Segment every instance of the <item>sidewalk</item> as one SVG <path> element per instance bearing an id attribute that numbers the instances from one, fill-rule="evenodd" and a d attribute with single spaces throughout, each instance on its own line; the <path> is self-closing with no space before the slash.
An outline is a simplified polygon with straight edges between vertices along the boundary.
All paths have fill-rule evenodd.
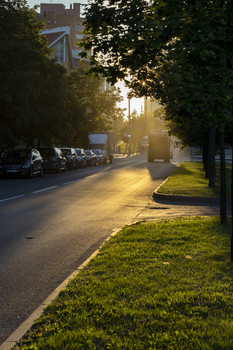
<path id="1" fill-rule="evenodd" d="M 137 216 L 137 220 L 147 220 L 166 219 L 178 217 L 188 216 L 192 217 L 197 216 L 220 216 L 220 206 L 216 199 L 204 198 L 198 199 L 194 197 L 187 198 L 181 196 L 177 197 L 161 195 L 154 192 L 153 194 L 153 198 L 146 208 Z M 227 208 L 227 215 L 231 215 L 231 207 L 229 202 Z"/>

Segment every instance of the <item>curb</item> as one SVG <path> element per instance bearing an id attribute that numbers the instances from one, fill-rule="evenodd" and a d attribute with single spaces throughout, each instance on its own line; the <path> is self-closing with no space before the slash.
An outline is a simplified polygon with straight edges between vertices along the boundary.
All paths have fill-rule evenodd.
<path id="1" fill-rule="evenodd" d="M 198 197 L 192 196 L 191 196 L 171 195 L 158 193 L 157 191 L 154 191 L 152 196 L 154 200 L 169 202 L 174 203 L 187 203 L 195 205 L 214 205 L 219 206 L 220 204 L 220 198 L 216 197 L 204 197 L 196 196 Z M 231 200 L 232 199 L 228 198 L 226 200 L 226 204 L 227 206 L 231 206 Z"/>
<path id="2" fill-rule="evenodd" d="M 200 204 L 205 204 L 220 205 L 220 198 L 216 197 L 207 197 L 193 196 L 177 195 L 173 195 L 158 193 L 159 190 L 167 180 L 168 178 L 153 192 L 153 199 L 156 200 L 160 200 L 169 202 L 180 202 L 187 203 Z M 227 197 L 227 205 L 231 205 L 231 199 Z"/>
<path id="3" fill-rule="evenodd" d="M 134 222 L 128 224 L 120 227 L 113 230 L 111 234 L 104 240 L 97 250 L 93 252 L 89 258 L 88 258 L 72 273 L 48 296 L 33 312 L 6 340 L 0 345 L 0 350 L 11 350 L 30 329 L 38 318 L 41 316 L 45 309 L 49 304 L 53 302 L 60 292 L 62 290 L 66 288 L 70 281 L 76 277 L 80 272 L 81 270 L 85 268 L 88 263 L 95 257 L 97 256 L 100 250 L 107 241 L 109 240 L 119 232 L 121 231 L 123 227 L 129 225 Z"/>
<path id="4" fill-rule="evenodd" d="M 219 205 L 220 203 L 220 199 L 216 197 L 200 197 L 176 195 L 161 194 L 156 191 L 154 191 L 153 194 L 153 199 L 156 200 L 161 200 L 173 202 L 190 202 L 196 204 L 215 204 Z M 230 200 L 228 199 L 227 200 L 230 204 Z"/>

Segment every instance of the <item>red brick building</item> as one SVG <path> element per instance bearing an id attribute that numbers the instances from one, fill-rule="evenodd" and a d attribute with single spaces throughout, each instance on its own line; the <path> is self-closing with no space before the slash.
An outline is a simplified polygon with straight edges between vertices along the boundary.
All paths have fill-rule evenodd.
<path id="1" fill-rule="evenodd" d="M 69 9 L 66 9 L 63 4 L 47 3 L 40 3 L 40 12 L 38 15 L 38 20 L 45 21 L 45 28 L 48 29 L 67 26 L 70 27 L 70 34 L 71 46 L 73 50 L 77 50 L 78 46 L 76 45 L 77 41 L 81 41 L 83 37 L 83 23 L 85 19 L 84 17 L 81 17 L 81 3 L 75 3 L 71 4 Z"/>

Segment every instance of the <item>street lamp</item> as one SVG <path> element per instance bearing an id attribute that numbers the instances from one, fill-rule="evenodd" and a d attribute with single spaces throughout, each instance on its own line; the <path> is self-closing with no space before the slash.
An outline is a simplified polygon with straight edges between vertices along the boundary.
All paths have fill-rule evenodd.
<path id="1" fill-rule="evenodd" d="M 130 156 L 131 152 L 131 131 L 130 133 L 131 126 L 130 111 L 130 98 L 128 98 L 128 120 L 129 126 L 128 124 L 129 131 L 128 136 L 129 146 L 128 153 Z"/>

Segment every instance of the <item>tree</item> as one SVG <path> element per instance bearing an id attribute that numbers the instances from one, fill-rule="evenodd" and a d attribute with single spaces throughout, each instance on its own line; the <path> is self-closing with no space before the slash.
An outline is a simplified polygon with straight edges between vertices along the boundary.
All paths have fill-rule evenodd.
<path id="1" fill-rule="evenodd" d="M 66 71 L 62 66 L 51 60 L 45 57 L 38 69 L 38 77 L 35 83 L 28 108 L 28 112 L 23 121 L 20 133 L 20 137 L 29 146 L 54 145 L 62 145 L 64 139 L 68 138 L 67 133 L 69 132 L 68 123 L 69 118 L 67 105 L 71 92 L 69 82 Z"/>
<path id="2" fill-rule="evenodd" d="M 1 54 L 0 57 L 0 117 L 1 121 L 0 140 L 2 149 L 12 146 L 14 146 L 21 133 L 23 124 L 29 116 L 29 111 L 33 109 L 31 102 L 39 76 L 38 72 L 45 55 L 49 53 L 46 41 L 39 35 L 42 25 L 38 23 L 35 17 L 35 11 L 26 6 L 24 1 L 16 0 L 12 1 L 2 0 L 0 4 L 0 32 L 1 30 L 0 45 Z"/>
<path id="3" fill-rule="evenodd" d="M 120 102 L 122 98 L 118 90 L 115 89 L 103 91 L 103 79 L 97 79 L 96 77 L 87 74 L 88 68 L 83 65 L 72 72 L 70 74 L 69 78 L 70 90 L 72 90 L 72 97 L 69 101 L 69 112 L 71 125 L 75 126 L 73 137 L 69 133 L 70 142 L 77 143 L 86 147 L 88 143 L 88 131 L 94 130 L 98 131 L 111 129 L 114 120 L 123 118 L 123 113 L 122 109 L 117 107 L 118 102 Z"/>
<path id="4" fill-rule="evenodd" d="M 86 10 L 86 29 L 87 37 L 84 43 L 84 48 L 93 52 L 91 60 L 93 66 L 92 70 L 97 74 L 103 74 L 110 81 L 114 83 L 118 79 L 124 79 L 129 86 L 137 96 L 148 96 L 159 99 L 165 106 L 167 117 L 177 126 L 183 126 L 187 142 L 193 142 L 193 135 L 189 140 L 191 124 L 200 143 L 200 135 L 206 138 L 206 133 L 201 133 L 202 129 L 208 130 L 209 150 L 209 183 L 212 187 L 215 182 L 214 158 L 215 154 L 215 130 L 221 133 L 224 139 L 224 132 L 232 121 L 232 115 L 231 111 L 233 91 L 232 79 L 233 39 L 233 3 L 228 0 L 208 0 L 204 2 L 200 0 L 154 1 L 107 1 L 97 0 Z M 221 211 L 222 221 L 226 222 L 226 214 Z M 226 199 L 222 197 L 221 204 Z M 224 158 L 224 151 L 220 154 Z M 225 176 L 223 170 L 220 175 Z M 130 81 L 128 76 L 132 77 Z"/>

